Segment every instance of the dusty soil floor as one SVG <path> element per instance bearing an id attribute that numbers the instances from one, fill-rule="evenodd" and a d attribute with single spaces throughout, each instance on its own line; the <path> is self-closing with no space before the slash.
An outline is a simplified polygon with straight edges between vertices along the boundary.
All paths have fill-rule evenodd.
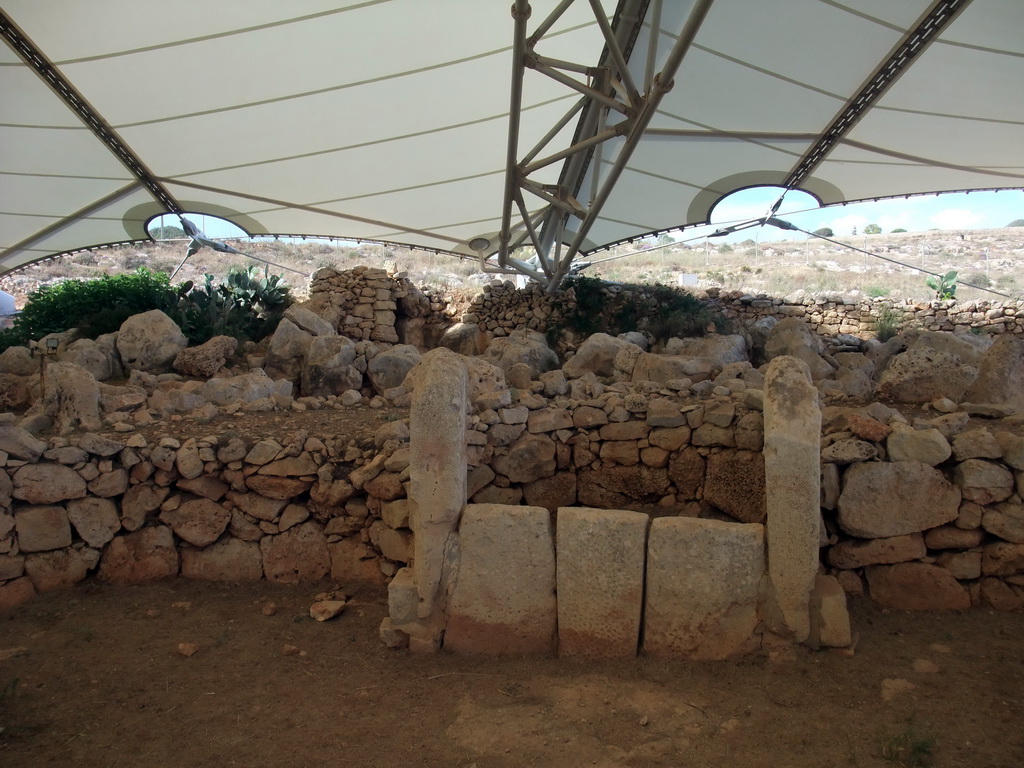
<path id="1" fill-rule="evenodd" d="M 855 656 L 801 651 L 780 659 L 755 658 L 729 663 L 689 663 L 642 658 L 608 664 L 549 658 L 420 657 L 384 648 L 375 629 L 386 612 L 386 595 L 380 587 L 359 587 L 344 614 L 321 625 L 308 617 L 314 595 L 333 586 L 218 585 L 179 580 L 146 586 L 116 588 L 87 582 L 68 592 L 46 594 L 0 618 L 0 766 L 184 766 L 428 766 L 493 768 L 564 766 L 842 767 L 903 766 L 1018 768 L 1024 764 L 1024 615 L 975 610 L 961 615 L 884 612 L 856 600 L 851 607 L 859 641 Z M 179 642 L 200 646 L 191 658 L 178 653 Z M 268 602 L 278 610 L 265 616 Z"/>

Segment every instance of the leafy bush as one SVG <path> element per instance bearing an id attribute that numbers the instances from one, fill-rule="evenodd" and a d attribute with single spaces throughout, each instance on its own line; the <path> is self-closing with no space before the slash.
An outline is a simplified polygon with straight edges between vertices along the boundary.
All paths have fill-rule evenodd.
<path id="1" fill-rule="evenodd" d="M 77 327 L 82 337 L 91 338 L 117 330 L 127 317 L 154 309 L 166 310 L 174 305 L 175 295 L 169 284 L 167 275 L 140 268 L 133 273 L 106 277 L 90 281 L 68 280 L 52 286 L 45 286 L 30 295 L 24 308 L 15 319 L 13 327 L 0 334 L 0 348 L 27 344 L 51 333 L 58 333 Z"/>
<path id="2" fill-rule="evenodd" d="M 285 310 L 292 302 L 288 287 L 282 283 L 281 275 L 271 275 L 266 270 L 262 279 L 254 266 L 249 268 L 232 270 L 218 286 L 213 275 L 205 274 L 203 287 L 196 287 L 189 281 L 179 287 L 176 304 L 171 314 L 192 344 L 202 343 L 217 335 L 226 335 L 245 340 L 260 340 L 275 330 Z"/>
<path id="3" fill-rule="evenodd" d="M 869 235 L 878 234 L 882 234 L 882 228 L 878 225 L 874 223 L 870 223 L 863 228 L 863 234 Z"/>
<path id="4" fill-rule="evenodd" d="M 896 228 L 891 230 L 891 233 L 906 233 L 907 231 L 906 229 L 902 228 Z"/>
<path id="5" fill-rule="evenodd" d="M 1005 226 L 1009 227 L 1024 227 L 1024 219 L 1015 219 Z"/>
<path id="6" fill-rule="evenodd" d="M 867 295 L 874 298 L 879 298 L 888 296 L 890 292 L 890 289 L 882 286 L 873 285 L 867 287 L 866 290 Z"/>
<path id="7" fill-rule="evenodd" d="M 834 237 L 834 231 L 828 227 L 824 227 L 814 230 L 813 234 L 818 236 L 825 237 Z"/>
<path id="8" fill-rule="evenodd" d="M 934 276 L 927 278 L 925 282 L 927 286 L 936 292 L 936 296 L 939 300 L 954 299 L 956 292 L 958 271 L 950 271 L 937 280 Z"/>

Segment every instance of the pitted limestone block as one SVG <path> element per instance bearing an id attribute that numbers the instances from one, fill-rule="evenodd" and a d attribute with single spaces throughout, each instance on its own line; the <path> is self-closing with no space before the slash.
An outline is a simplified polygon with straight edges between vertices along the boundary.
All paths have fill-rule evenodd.
<path id="1" fill-rule="evenodd" d="M 753 633 L 758 621 L 758 587 L 765 570 L 764 527 L 759 524 L 743 524 L 704 519 L 666 517 L 653 519 L 648 539 L 646 598 L 643 647 L 648 654 L 710 660 L 723 659 L 753 650 L 757 646 Z"/>
<path id="2" fill-rule="evenodd" d="M 637 651 L 643 599 L 645 557 L 648 515 L 636 512 L 585 508 L 563 507 L 557 511 L 557 574 L 559 655 L 595 658 L 627 658 L 635 656 Z"/>
<path id="3" fill-rule="evenodd" d="M 466 506 L 458 533 L 460 554 L 457 574 L 448 607 L 448 619 L 444 643 L 446 649 L 457 652 L 496 654 L 546 653 L 554 650 L 556 633 L 555 556 L 550 513 L 539 507 L 472 504 Z"/>

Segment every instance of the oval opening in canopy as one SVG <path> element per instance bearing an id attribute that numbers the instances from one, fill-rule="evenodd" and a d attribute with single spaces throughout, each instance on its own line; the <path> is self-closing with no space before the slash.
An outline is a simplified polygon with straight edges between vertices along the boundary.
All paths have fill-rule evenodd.
<path id="1" fill-rule="evenodd" d="M 738 224 L 766 217 L 781 196 L 785 193 L 781 206 L 773 215 L 783 217 L 790 213 L 815 209 L 819 207 L 819 201 L 808 193 L 798 190 L 788 190 L 775 186 L 759 186 L 741 189 L 724 196 L 715 203 L 710 212 L 709 223 L 724 226 Z"/>
<path id="2" fill-rule="evenodd" d="M 194 213 L 186 213 L 182 215 L 194 224 L 203 233 L 209 238 L 218 240 L 248 238 L 248 233 L 230 221 L 214 215 Z M 147 224 L 147 233 L 155 240 L 181 239 L 187 237 L 178 215 L 174 214 L 165 214 L 152 218 Z"/>

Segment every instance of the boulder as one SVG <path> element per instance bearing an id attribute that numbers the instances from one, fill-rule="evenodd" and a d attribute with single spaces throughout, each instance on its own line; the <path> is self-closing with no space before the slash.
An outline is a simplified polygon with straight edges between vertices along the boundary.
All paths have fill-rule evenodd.
<path id="1" fill-rule="evenodd" d="M 27 555 L 24 570 L 38 592 L 68 588 L 85 579 L 89 571 L 95 567 L 100 558 L 100 551 L 87 547 L 80 548 L 66 548 L 55 551 Z"/>
<path id="2" fill-rule="evenodd" d="M 31 433 L 19 427 L 8 425 L 0 425 L 0 451 L 1 451 L 16 459 L 33 462 L 38 460 L 47 447 L 47 443 L 34 437 Z"/>
<path id="3" fill-rule="evenodd" d="M 71 530 L 65 509 L 60 506 L 30 506 L 21 508 L 14 513 L 15 526 L 18 536 L 19 547 L 22 552 L 37 552 L 58 549 L 72 545 Z"/>
<path id="4" fill-rule="evenodd" d="M 0 410 L 7 412 L 21 411 L 28 407 L 32 400 L 32 394 L 30 388 L 32 381 L 29 377 L 0 373 Z"/>
<path id="5" fill-rule="evenodd" d="M 209 378 L 215 375 L 220 369 L 224 367 L 229 357 L 234 354 L 237 348 L 237 340 L 231 336 L 221 335 L 212 338 L 199 346 L 183 349 L 176 355 L 173 364 L 173 369 L 184 375 L 203 378 Z"/>
<path id="6" fill-rule="evenodd" d="M 363 375 L 353 365 L 356 354 L 356 344 L 348 337 L 323 335 L 314 338 L 306 351 L 301 372 L 301 393 L 305 396 L 323 396 L 336 395 L 351 389 L 360 389 L 363 382 Z"/>
<path id="7" fill-rule="evenodd" d="M 407 375 L 419 362 L 422 356 L 418 349 L 411 345 L 398 345 L 381 352 L 374 356 L 368 363 L 366 373 L 370 383 L 378 394 L 382 394 L 389 389 L 402 385 Z"/>
<path id="8" fill-rule="evenodd" d="M 25 465 L 13 473 L 13 498 L 20 499 L 32 504 L 51 504 L 65 500 L 85 497 L 87 490 L 86 482 L 80 475 L 69 467 L 57 464 L 42 463 Z"/>
<path id="9" fill-rule="evenodd" d="M 981 459 L 969 459 L 958 464 L 953 473 L 954 482 L 959 486 L 964 498 L 982 505 L 1006 500 L 1014 491 L 1014 475 L 1007 469 L 998 463 Z"/>
<path id="10" fill-rule="evenodd" d="M 183 548 L 181 555 L 181 575 L 186 578 L 213 581 L 238 582 L 260 581 L 263 577 L 262 556 L 259 544 L 243 541 L 237 538 L 229 537 L 204 549 Z"/>
<path id="11" fill-rule="evenodd" d="M 508 336 L 493 339 L 484 354 L 484 358 L 507 372 L 515 363 L 526 363 L 534 372 L 535 376 L 559 367 L 557 354 L 548 346 L 544 335 L 536 331 L 528 329 L 515 329 Z"/>
<path id="12" fill-rule="evenodd" d="M 336 335 L 336 330 L 330 322 L 308 308 L 298 304 L 293 304 L 285 310 L 283 317 L 302 330 L 316 337 L 327 337 Z"/>
<path id="13" fill-rule="evenodd" d="M 257 368 L 247 373 L 231 377 L 211 379 L 203 384 L 195 393 L 205 400 L 218 406 L 224 406 L 238 402 L 250 402 L 271 396 L 276 391 L 274 381 L 268 377 L 264 370 Z"/>
<path id="14" fill-rule="evenodd" d="M 555 451 L 555 443 L 547 436 L 540 434 L 523 433 L 502 455 L 496 457 L 492 463 L 494 470 L 508 478 L 511 482 L 528 483 L 552 475 L 556 472 Z"/>
<path id="15" fill-rule="evenodd" d="M 665 354 L 709 360 L 715 369 L 721 369 L 732 363 L 746 362 L 748 358 L 746 340 L 741 334 L 710 334 L 702 337 L 674 338 L 669 339 L 664 350 Z"/>
<path id="16" fill-rule="evenodd" d="M 121 528 L 116 504 L 107 498 L 89 497 L 68 501 L 67 516 L 81 538 L 91 547 L 99 549 L 108 543 Z"/>
<path id="17" fill-rule="evenodd" d="M 965 390 L 963 398 L 966 402 L 1000 406 L 1024 413 L 1024 388 L 1021 384 L 1024 379 L 1024 339 L 1006 334 L 996 338 L 979 362 L 977 379 Z"/>
<path id="18" fill-rule="evenodd" d="M 10 346 L 0 354 L 0 373 L 22 376 L 30 376 L 39 372 L 39 360 L 33 357 L 31 350 L 27 347 L 21 346 Z"/>
<path id="19" fill-rule="evenodd" d="M 297 384 L 300 380 L 302 367 L 306 352 L 313 340 L 313 335 L 302 329 L 290 320 L 284 318 L 279 323 L 268 345 L 264 368 L 270 379 L 285 379 Z"/>
<path id="20" fill-rule="evenodd" d="M 61 435 L 79 431 L 95 431 L 101 428 L 102 424 L 100 413 L 100 394 L 98 382 L 87 370 L 71 363 L 54 363 L 47 366 L 45 394 L 43 398 L 43 413 L 52 420 L 54 432 Z"/>
<path id="21" fill-rule="evenodd" d="M 708 456 L 704 484 L 704 500 L 743 523 L 764 523 L 766 514 L 765 463 L 763 453 L 747 451 L 723 451 Z"/>
<path id="22" fill-rule="evenodd" d="M 461 355 L 470 356 L 476 356 L 482 354 L 487 346 L 487 338 L 476 323 L 457 323 L 446 330 L 438 345 L 452 350 Z"/>
<path id="23" fill-rule="evenodd" d="M 909 461 L 925 463 L 931 466 L 935 466 L 947 460 L 952 452 L 949 441 L 936 428 L 917 429 L 895 422 L 892 426 L 892 432 L 886 440 L 886 447 L 890 461 L 899 462 Z"/>
<path id="24" fill-rule="evenodd" d="M 562 370 L 567 378 L 577 378 L 589 372 L 601 377 L 611 377 L 615 371 L 615 356 L 629 343 L 621 339 L 616 338 L 604 333 L 596 333 L 587 338 L 578 348 L 573 356 L 562 366 Z"/>
<path id="25" fill-rule="evenodd" d="M 293 584 L 320 580 L 328 574 L 331 568 L 331 560 L 322 526 L 315 522 L 310 521 L 298 525 L 281 534 L 261 538 L 259 545 L 262 552 L 264 571 L 267 580 L 278 583 Z"/>
<path id="26" fill-rule="evenodd" d="M 690 358 L 674 355 L 663 355 L 643 352 L 638 355 L 633 366 L 632 377 L 632 382 L 648 381 L 663 384 L 673 380 L 689 379 L 693 381 L 703 381 L 710 378 L 715 366 L 711 361 L 699 358 Z"/>
<path id="27" fill-rule="evenodd" d="M 764 344 L 764 353 L 767 361 L 783 355 L 797 358 L 808 365 L 813 382 L 833 376 L 833 367 L 823 358 L 824 346 L 820 337 L 813 333 L 809 327 L 802 319 L 795 317 L 787 317 L 773 326 Z"/>
<path id="28" fill-rule="evenodd" d="M 142 529 L 124 536 L 115 537 L 107 546 L 101 559 L 97 578 L 101 580 L 120 585 L 143 583 L 176 576 L 178 572 L 178 556 L 171 529 L 165 526 L 156 526 Z"/>
<path id="29" fill-rule="evenodd" d="M 934 332 L 924 332 L 902 353 L 892 359 L 880 377 L 876 395 L 882 401 L 902 403 L 926 403 L 941 398 L 947 398 L 954 402 L 960 402 L 965 392 L 978 376 L 978 366 L 982 353 L 973 343 L 949 334 Z"/>
<path id="30" fill-rule="evenodd" d="M 117 350 L 126 369 L 135 370 L 156 374 L 168 372 L 177 354 L 187 346 L 187 340 L 178 325 L 160 310 L 152 310 L 126 319 L 120 328 L 117 339 Z"/>
<path id="31" fill-rule="evenodd" d="M 883 607 L 901 610 L 965 610 L 971 607 L 970 596 L 949 571 L 939 566 L 917 562 L 910 562 L 891 565 L 880 565 L 868 567 L 865 571 L 872 600 Z"/>
<path id="32" fill-rule="evenodd" d="M 201 548 L 213 543 L 227 527 L 231 516 L 229 511 L 220 505 L 208 499 L 200 498 L 184 502 L 178 508 L 163 511 L 160 516 L 160 520 L 171 528 L 178 537 L 192 545 Z"/>
<path id="33" fill-rule="evenodd" d="M 56 357 L 59 362 L 70 363 L 78 366 L 86 370 L 98 381 L 103 381 L 112 378 L 118 366 L 112 361 L 111 349 L 102 347 L 93 339 L 77 339 Z"/>
<path id="34" fill-rule="evenodd" d="M 950 522 L 957 518 L 961 499 L 960 490 L 945 479 L 941 472 L 922 462 L 905 461 L 901 462 L 876 462 L 852 465 L 845 473 L 843 489 L 838 502 L 838 521 L 841 528 L 850 535 L 866 538 L 885 538 L 918 532 Z"/>

